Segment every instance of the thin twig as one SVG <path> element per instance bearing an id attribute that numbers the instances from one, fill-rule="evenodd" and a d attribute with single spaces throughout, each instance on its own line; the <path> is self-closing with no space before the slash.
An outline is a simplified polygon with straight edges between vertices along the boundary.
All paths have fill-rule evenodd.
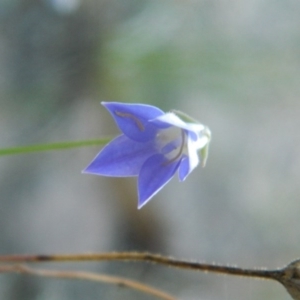
<path id="1" fill-rule="evenodd" d="M 102 261 L 141 261 L 159 264 L 182 269 L 194 270 L 218 273 L 231 275 L 252 277 L 270 279 L 276 279 L 279 271 L 277 270 L 248 269 L 230 266 L 219 265 L 195 262 L 183 260 L 175 259 L 174 258 L 145 252 L 111 252 L 109 253 L 98 253 L 76 254 L 66 254 L 44 255 L 8 255 L 0 256 L 0 262 L 28 263 L 51 262 L 65 262 Z"/>
<path id="2" fill-rule="evenodd" d="M 56 278 L 67 279 L 73 279 L 86 280 L 106 283 L 128 288 L 136 290 L 156 297 L 165 300 L 176 300 L 175 298 L 168 294 L 162 291 L 147 285 L 131 280 L 119 277 L 112 276 L 90 272 L 78 271 L 63 271 L 39 269 L 34 269 L 24 265 L 0 265 L 0 273 L 14 273 L 32 275 L 36 276 Z"/>
<path id="3" fill-rule="evenodd" d="M 105 261 L 140 261 L 154 263 L 182 269 L 193 270 L 239 276 L 258 278 L 274 280 L 282 284 L 290 294 L 294 300 L 300 300 L 300 259 L 292 262 L 282 269 L 271 270 L 257 269 L 250 269 L 228 266 L 194 262 L 183 260 L 173 259 L 175 258 L 144 252 L 112 252 L 108 253 L 99 253 L 77 254 L 65 254 L 43 255 L 0 255 L 0 263 L 30 263 L 53 262 L 62 262 Z"/>

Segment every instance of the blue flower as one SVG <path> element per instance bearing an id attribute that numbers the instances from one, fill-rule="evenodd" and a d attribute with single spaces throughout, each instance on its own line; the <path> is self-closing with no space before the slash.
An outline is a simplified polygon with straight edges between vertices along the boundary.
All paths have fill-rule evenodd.
<path id="1" fill-rule="evenodd" d="M 138 176 L 138 208 L 141 208 L 169 182 L 178 169 L 179 180 L 183 181 L 199 163 L 199 160 L 204 167 L 207 157 L 209 144 L 211 136 L 210 130 L 205 126 L 196 122 L 188 116 L 178 111 L 173 111 L 166 113 L 153 106 L 142 104 L 128 104 L 113 102 L 102 102 L 102 104 L 111 114 L 123 134 L 117 137 L 104 147 L 83 172 L 96 175 L 120 177 Z"/>

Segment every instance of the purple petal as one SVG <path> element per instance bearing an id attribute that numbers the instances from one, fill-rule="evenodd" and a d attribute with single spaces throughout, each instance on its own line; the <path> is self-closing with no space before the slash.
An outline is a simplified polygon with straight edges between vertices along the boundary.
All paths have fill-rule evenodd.
<path id="1" fill-rule="evenodd" d="M 190 172 L 190 164 L 188 156 L 184 155 L 181 161 L 179 168 L 179 179 L 180 181 L 184 181 L 189 174 Z"/>
<path id="2" fill-rule="evenodd" d="M 138 181 L 138 191 L 139 195 L 138 206 L 139 210 L 143 206 L 157 193 L 169 182 L 178 168 L 181 161 L 175 161 L 170 164 L 162 154 L 155 154 L 148 159 L 143 165 L 139 174 Z"/>
<path id="3" fill-rule="evenodd" d="M 157 108 L 153 106 L 142 104 L 127 104 L 115 102 L 101 102 L 109 111 L 113 117 L 117 124 L 120 130 L 129 138 L 139 142 L 145 142 L 150 140 L 154 138 L 158 130 L 157 126 L 154 124 L 149 122 L 149 120 L 156 118 L 164 114 L 164 112 Z"/>
<path id="4" fill-rule="evenodd" d="M 164 146 L 160 151 L 162 154 L 167 154 L 172 151 L 176 149 L 180 144 L 181 141 L 179 139 L 175 139 L 177 140 L 172 141 Z"/>
<path id="5" fill-rule="evenodd" d="M 129 139 L 124 135 L 122 135 L 116 138 L 103 148 L 101 152 L 96 156 L 90 164 L 82 173 L 86 173 L 98 175 L 119 177 L 134 176 L 138 175 L 142 166 L 147 159 L 152 156 L 157 152 L 152 142 L 142 143 L 136 142 Z"/>

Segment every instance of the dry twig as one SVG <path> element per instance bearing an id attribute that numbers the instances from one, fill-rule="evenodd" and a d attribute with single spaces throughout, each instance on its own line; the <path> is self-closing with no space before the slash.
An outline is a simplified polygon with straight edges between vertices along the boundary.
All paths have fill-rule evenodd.
<path id="1" fill-rule="evenodd" d="M 282 284 L 290 294 L 294 300 L 300 300 L 300 259 L 288 264 L 285 268 L 273 270 L 255 269 L 247 269 L 243 268 L 210 264 L 174 259 L 175 258 L 155 254 L 138 252 L 111 252 L 109 253 L 70 254 L 42 255 L 14 255 L 0 256 L 0 262 L 5 263 L 24 263 L 53 262 L 66 262 L 99 261 L 141 261 L 154 263 L 182 269 L 193 270 L 218 273 L 238 276 L 259 278 L 263 279 L 274 280 Z"/>
<path id="2" fill-rule="evenodd" d="M 0 265 L 0 273 L 14 273 L 32 275 L 36 276 L 56 278 L 67 279 L 73 279 L 86 280 L 100 282 L 108 284 L 111 284 L 136 290 L 156 297 L 165 300 L 177 300 L 169 294 L 144 284 L 131 280 L 119 277 L 112 276 L 90 272 L 78 271 L 63 271 L 39 269 L 35 269 L 21 264 L 17 265 L 6 265 Z"/>

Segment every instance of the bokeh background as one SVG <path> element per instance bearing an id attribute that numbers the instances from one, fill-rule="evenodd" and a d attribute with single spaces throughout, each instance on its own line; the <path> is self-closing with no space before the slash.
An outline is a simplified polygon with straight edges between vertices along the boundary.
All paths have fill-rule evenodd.
<path id="1" fill-rule="evenodd" d="M 4 254 L 139 250 L 171 255 L 175 257 L 250 267 L 280 268 L 300 256 L 300 157 L 300 117 L 300 2 L 295 0 L 277 1 L 200 0 L 0 0 L 0 147 L 114 136 L 119 132 L 105 109 L 99 105 L 101 100 L 146 103 L 158 106 L 164 110 L 179 109 L 191 115 L 210 127 L 213 136 L 207 167 L 195 170 L 183 184 L 175 178 L 142 210 L 137 210 L 136 180 L 81 175 L 81 171 L 99 151 L 100 147 L 4 157 L 0 157 L 0 253 Z M 93 263 L 52 267 L 90 270 L 132 278 L 168 291 L 182 300 L 199 299 L 288 300 L 289 296 L 278 283 L 182 271 L 139 263 Z M 45 300 L 60 299 L 154 299 L 149 296 L 125 289 L 96 283 L 35 278 L 12 275 L 0 275 L 0 299 Z"/>

